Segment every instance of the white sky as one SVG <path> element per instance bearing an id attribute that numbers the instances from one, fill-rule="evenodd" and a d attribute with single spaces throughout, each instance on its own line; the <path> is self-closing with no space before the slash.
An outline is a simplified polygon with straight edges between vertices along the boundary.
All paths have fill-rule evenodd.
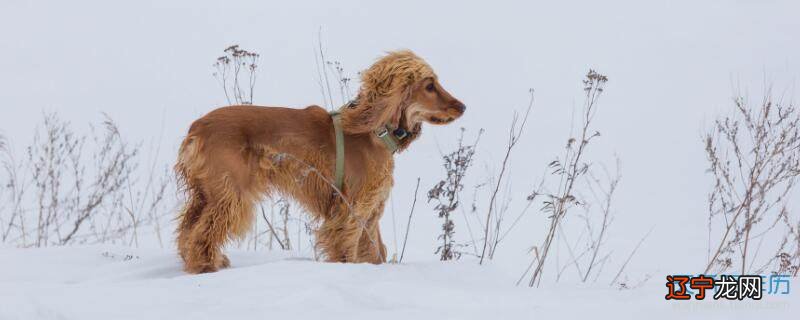
<path id="1" fill-rule="evenodd" d="M 426 127 L 422 139 L 398 158 L 394 190 L 398 221 L 404 221 L 417 175 L 423 177 L 421 195 L 442 175 L 437 145 L 448 151 L 454 144 L 459 125 L 474 133 L 486 129 L 471 176 L 479 181 L 498 168 L 512 111 L 524 109 L 529 88 L 536 88 L 536 104 L 528 130 L 512 160 L 514 199 L 521 200 L 539 178 L 545 165 L 560 153 L 568 135 L 572 111 L 582 103 L 581 79 L 590 66 L 610 77 L 595 126 L 604 135 L 589 149 L 593 159 L 609 162 L 616 153 L 621 159 L 623 172 L 610 244 L 618 263 L 651 226 L 657 227 L 631 268 L 660 276 L 704 267 L 706 244 L 706 200 L 709 184 L 701 137 L 715 115 L 731 108 L 730 98 L 739 90 L 759 100 L 766 83 L 787 102 L 796 97 L 796 81 L 800 71 L 800 3 L 792 1 L 546 1 L 517 2 L 423 1 L 126 1 L 35 1 L 5 0 L 0 3 L 0 130 L 18 146 L 27 144 L 43 110 L 56 111 L 79 127 L 99 120 L 103 111 L 118 121 L 128 139 L 149 142 L 161 136 L 165 161 L 170 161 L 191 121 L 224 102 L 224 96 L 212 76 L 211 64 L 226 46 L 234 43 L 261 53 L 260 76 L 255 95 L 256 104 L 302 107 L 323 102 L 317 84 L 313 50 L 320 27 L 329 58 L 340 60 L 351 73 L 365 68 L 386 50 L 409 48 L 426 58 L 437 72 L 444 87 L 469 106 L 465 116 L 451 127 Z M 419 207 L 411 240 L 414 258 L 431 259 L 439 223 L 430 208 Z M 523 248 L 540 242 L 546 219 L 539 213 L 517 228 L 513 243 L 498 254 L 509 259 L 525 259 Z M 387 209 L 384 227 L 385 240 L 391 241 L 390 213 Z M 680 237 L 677 246 L 669 244 L 670 237 Z"/>

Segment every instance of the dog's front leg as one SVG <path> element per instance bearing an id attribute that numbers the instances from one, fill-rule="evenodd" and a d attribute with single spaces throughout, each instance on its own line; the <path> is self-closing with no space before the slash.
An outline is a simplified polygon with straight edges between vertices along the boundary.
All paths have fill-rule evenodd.
<path id="1" fill-rule="evenodd" d="M 358 245 L 358 254 L 356 260 L 359 262 L 366 262 L 376 264 L 380 264 L 386 262 L 387 257 L 386 248 L 382 240 L 379 222 L 383 212 L 383 202 L 378 207 L 372 210 L 367 220 L 360 237 Z"/>
<path id="2" fill-rule="evenodd" d="M 352 214 L 344 210 L 340 216 L 325 220 L 317 233 L 317 245 L 323 251 L 329 262 L 361 263 L 366 262 L 378 264 L 385 262 L 386 256 L 385 248 L 380 235 L 377 214 L 373 211 L 367 211 L 367 214 L 356 212 Z"/>
<path id="3" fill-rule="evenodd" d="M 362 240 L 368 228 L 368 215 L 364 215 L 365 210 L 357 210 L 362 208 L 353 208 L 353 212 L 346 204 L 340 202 L 334 204 L 331 208 L 329 213 L 322 223 L 316 234 L 316 247 L 321 250 L 328 262 L 341 262 L 348 263 L 361 262 L 359 259 Z"/>
<path id="4" fill-rule="evenodd" d="M 386 247 L 382 240 L 380 229 L 378 223 L 376 223 L 365 231 L 364 236 L 361 241 L 365 244 L 365 248 L 359 251 L 360 255 L 359 260 L 362 262 L 367 262 L 375 264 L 380 264 L 385 263 L 387 258 Z"/>
<path id="5" fill-rule="evenodd" d="M 317 233 L 317 244 L 330 262 L 338 262 L 361 263 L 366 262 L 378 264 L 386 262 L 386 250 L 381 238 L 379 227 L 379 220 L 383 213 L 385 201 L 388 197 L 391 184 L 379 179 L 380 184 L 369 188 L 363 188 L 361 192 L 356 193 L 350 198 L 352 206 L 340 201 L 334 203 Z"/>

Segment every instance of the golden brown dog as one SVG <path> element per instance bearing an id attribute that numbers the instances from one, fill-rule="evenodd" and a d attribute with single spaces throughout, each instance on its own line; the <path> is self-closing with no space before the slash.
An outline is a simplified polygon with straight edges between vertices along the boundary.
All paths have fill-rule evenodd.
<path id="1" fill-rule="evenodd" d="M 436 75 L 427 63 L 410 51 L 390 52 L 361 74 L 362 83 L 356 100 L 341 110 L 341 123 L 344 134 L 345 155 L 344 184 L 340 191 L 333 183 L 336 158 L 336 142 L 332 116 L 319 105 L 298 109 L 241 105 L 216 109 L 193 123 L 181 146 L 175 168 L 187 194 L 187 202 L 179 218 L 176 243 L 188 273 L 214 272 L 231 264 L 221 250 L 227 240 L 243 236 L 250 228 L 254 218 L 254 205 L 264 197 L 275 193 L 292 198 L 322 224 L 316 234 L 317 246 L 329 261 L 383 263 L 387 257 L 378 224 L 393 182 L 393 153 L 383 142 L 377 133 L 382 128 L 390 128 L 390 134 L 400 133 L 398 147 L 403 150 L 420 135 L 421 123 L 446 124 L 461 116 L 466 107 L 441 87 Z"/>

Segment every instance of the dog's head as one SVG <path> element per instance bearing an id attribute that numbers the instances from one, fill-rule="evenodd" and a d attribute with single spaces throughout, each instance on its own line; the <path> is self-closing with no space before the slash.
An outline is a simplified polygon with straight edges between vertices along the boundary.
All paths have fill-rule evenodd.
<path id="1" fill-rule="evenodd" d="M 345 117 L 350 118 L 355 132 L 367 132 L 386 125 L 392 128 L 402 128 L 408 133 L 408 137 L 401 141 L 400 150 L 404 149 L 419 135 L 422 122 L 440 125 L 449 123 L 460 117 L 465 111 L 465 105 L 444 89 L 432 69 L 424 60 L 407 49 L 388 53 L 361 74 L 362 83 L 357 104 L 352 112 L 346 112 Z"/>
<path id="2" fill-rule="evenodd" d="M 411 98 L 404 110 L 404 116 L 411 122 L 425 122 L 433 124 L 447 124 L 462 116 L 466 108 L 464 104 L 448 93 L 441 85 L 435 75 L 424 79 L 413 84 L 411 90 Z"/>

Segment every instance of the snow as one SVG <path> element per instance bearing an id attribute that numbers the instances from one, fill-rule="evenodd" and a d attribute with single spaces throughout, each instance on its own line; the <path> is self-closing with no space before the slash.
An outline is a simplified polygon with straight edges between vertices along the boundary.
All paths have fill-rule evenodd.
<path id="1" fill-rule="evenodd" d="M 26 149 L 43 112 L 57 112 L 80 132 L 103 120 L 102 112 L 119 122 L 121 133 L 130 143 L 159 144 L 142 155 L 159 159 L 156 166 L 171 166 L 191 122 L 226 101 L 210 66 L 226 46 L 237 44 L 262 54 L 255 97 L 256 104 L 301 108 L 326 101 L 319 93 L 314 55 L 319 33 L 329 58 L 341 62 L 353 78 L 386 50 L 412 48 L 432 65 L 448 91 L 468 105 L 468 112 L 452 126 L 425 126 L 423 135 L 408 151 L 397 155 L 394 187 L 381 224 L 386 239 L 398 239 L 414 193 L 417 177 L 421 177 L 419 202 L 407 245 L 418 258 L 433 259 L 441 223 L 423 196 L 444 175 L 440 154 L 454 150 L 460 127 L 467 128 L 466 137 L 471 140 L 481 127 L 485 130 L 465 182 L 466 191 L 498 174 L 513 112 L 523 111 L 530 87 L 536 89 L 536 104 L 519 146 L 509 158 L 508 191 L 510 221 L 526 204 L 526 197 L 543 177 L 545 166 L 561 154 L 582 101 L 581 79 L 590 67 L 609 76 L 609 84 L 600 102 L 595 128 L 603 135 L 594 141 L 587 159 L 613 168 L 616 155 L 620 158 L 623 176 L 614 204 L 616 218 L 603 247 L 615 252 L 608 269 L 617 269 L 642 236 L 655 225 L 651 235 L 628 267 L 632 277 L 703 270 L 708 257 L 707 197 L 712 183 L 701 138 L 718 115 L 732 112 L 731 97 L 742 93 L 757 101 L 768 86 L 788 101 L 798 99 L 797 81 L 800 77 L 800 1 L 688 0 L 658 1 L 500 1 L 496 2 L 404 0 L 400 3 L 381 1 L 230 1 L 186 0 L 164 1 L 36 1 L 4 0 L 0 2 L 0 30 L 4 30 L 0 47 L 0 86 L 0 131 L 16 149 L 19 160 L 26 159 Z M 548 216 L 531 209 L 501 247 L 497 258 L 529 260 L 528 248 L 542 243 Z M 456 242 L 465 244 L 472 240 L 464 220 L 456 220 Z M 486 212 L 489 196 L 483 188 L 476 199 L 479 212 Z M 573 242 L 581 231 L 565 228 Z M 180 205 L 177 197 L 168 197 L 169 204 Z"/>
<path id="2" fill-rule="evenodd" d="M 741 94 L 758 100 L 768 87 L 787 101 L 797 101 L 800 72 L 800 2 L 788 0 L 752 1 L 501 1 L 493 3 L 405 0 L 401 3 L 353 0 L 331 1 L 229 1 L 187 0 L 165 1 L 36 1 L 2 0 L 0 8 L 0 45 L 0 108 L 0 133 L 10 140 L 21 162 L 43 112 L 57 112 L 80 132 L 102 120 L 101 112 L 116 120 L 128 141 L 153 147 L 144 154 L 169 167 L 191 122 L 226 101 L 210 66 L 225 47 L 235 43 L 262 54 L 255 103 L 299 107 L 322 103 L 314 58 L 318 34 L 330 59 L 340 61 L 352 77 L 386 50 L 410 48 L 426 59 L 435 69 L 446 89 L 470 107 L 454 126 L 425 127 L 423 136 L 409 151 L 396 156 L 395 186 L 381 222 L 386 247 L 397 253 L 418 176 L 420 196 L 408 238 L 407 263 L 379 265 L 328 264 L 304 258 L 308 250 L 286 254 L 263 251 L 230 251 L 233 267 L 213 274 L 185 275 L 172 245 L 146 247 L 156 238 L 141 237 L 142 248 L 103 246 L 17 249 L 0 243 L 0 319 L 340 319 L 378 318 L 399 319 L 557 319 L 797 318 L 800 295 L 767 296 L 761 301 L 665 301 L 664 276 L 702 271 L 709 257 L 707 196 L 711 183 L 701 137 L 717 116 L 731 111 L 730 97 Z M 502 243 L 492 264 L 480 266 L 468 256 L 455 263 L 439 263 L 434 253 L 441 224 L 424 193 L 442 177 L 441 154 L 454 149 L 460 126 L 467 129 L 467 138 L 486 128 L 467 179 L 465 191 L 496 176 L 503 157 L 512 113 L 525 107 L 529 87 L 536 90 L 535 108 L 519 148 L 511 155 L 507 185 L 501 189 L 510 202 L 508 221 L 522 209 L 529 193 L 543 176 L 542 171 L 563 149 L 582 98 L 580 80 L 590 67 L 610 77 L 595 124 L 603 137 L 593 142 L 589 159 L 611 166 L 619 155 L 623 177 L 615 204 L 615 219 L 603 248 L 612 254 L 597 284 L 583 285 L 565 276 L 557 284 L 551 271 L 536 289 L 513 285 L 531 258 L 530 247 L 541 244 L 549 220 L 546 214 L 532 209 Z M 641 286 L 623 291 L 607 285 L 644 234 L 654 230 L 622 274 L 635 284 L 646 275 L 653 277 Z M 567 226 L 547 267 L 569 260 L 568 242 L 577 242 L 582 231 Z M 464 214 L 456 216 L 456 243 L 469 244 L 473 236 Z M 482 215 L 490 197 L 482 190 L 476 202 Z M 167 201 L 176 207 L 165 217 L 174 218 L 181 200 L 171 195 Z M 478 239 L 480 218 L 472 226 Z"/>
<path id="3" fill-rule="evenodd" d="M 572 283 L 549 284 L 541 289 L 514 286 L 519 273 L 493 265 L 478 266 L 474 260 L 466 259 L 456 262 L 425 262 L 402 264 L 334 264 L 293 257 L 275 252 L 229 251 L 233 267 L 213 274 L 190 275 L 183 272 L 178 258 L 172 249 L 139 249 L 109 246 L 86 246 L 33 249 L 1 248 L 0 256 L 0 319 L 321 319 L 354 319 L 369 318 L 392 319 L 504 319 L 613 317 L 623 319 L 660 319 L 683 318 L 723 319 L 756 317 L 783 319 L 799 311 L 797 295 L 767 296 L 761 301 L 664 301 L 666 290 L 660 276 L 637 288 L 621 290 L 601 285 L 584 286 Z"/>

